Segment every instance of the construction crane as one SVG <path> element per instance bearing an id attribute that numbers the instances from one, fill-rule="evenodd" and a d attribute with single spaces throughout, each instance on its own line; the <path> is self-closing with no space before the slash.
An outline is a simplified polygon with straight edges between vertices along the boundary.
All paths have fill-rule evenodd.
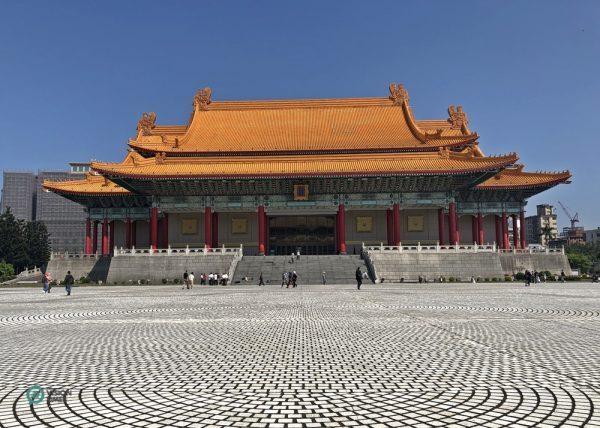
<path id="1" fill-rule="evenodd" d="M 571 226 L 570 228 L 573 232 L 576 228 L 575 224 L 579 222 L 578 213 L 575 213 L 575 215 L 572 215 L 565 205 L 559 201 L 558 202 L 562 209 L 570 220 Z"/>

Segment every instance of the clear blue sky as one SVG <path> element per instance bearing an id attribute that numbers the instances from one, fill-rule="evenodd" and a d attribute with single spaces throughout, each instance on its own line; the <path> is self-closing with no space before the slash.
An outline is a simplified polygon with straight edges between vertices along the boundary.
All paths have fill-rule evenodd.
<path id="1" fill-rule="evenodd" d="M 579 214 L 586 228 L 600 226 L 600 10 L 600 1 L 322 1 L 211 1 L 144 1 L 25 1 L 3 2 L 0 14 L 0 169 L 61 169 L 68 161 L 121 160 L 142 111 L 157 111 L 159 123 L 185 123 L 189 117 L 193 95 L 198 88 L 211 86 L 214 99 L 231 99 L 386 96 L 389 82 L 405 83 L 417 118 L 444 118 L 448 104 L 463 104 L 486 155 L 517 151 L 529 170 L 572 170 L 574 182 L 546 192 L 530 201 L 529 210 L 539 203 L 561 201 Z M 565 215 L 559 210 L 559 224 L 568 224 Z"/>

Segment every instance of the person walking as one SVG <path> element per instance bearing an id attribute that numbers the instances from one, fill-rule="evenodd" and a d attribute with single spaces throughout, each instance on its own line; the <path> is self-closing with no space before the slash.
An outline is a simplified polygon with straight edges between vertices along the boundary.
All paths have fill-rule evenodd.
<path id="1" fill-rule="evenodd" d="M 43 289 L 44 293 L 49 293 L 50 291 L 50 274 L 47 272 L 46 272 L 43 277 Z"/>
<path id="2" fill-rule="evenodd" d="M 322 273 L 322 284 L 325 285 L 326 283 L 326 273 L 324 270 Z"/>
<path id="3" fill-rule="evenodd" d="M 183 285 L 182 289 L 185 289 L 188 285 L 188 279 L 189 275 L 187 270 L 186 269 L 183 275 Z"/>
<path id="4" fill-rule="evenodd" d="M 360 267 L 357 267 L 355 275 L 356 280 L 357 284 L 357 289 L 360 290 L 361 288 L 363 277 L 362 271 L 361 271 Z"/>
<path id="5" fill-rule="evenodd" d="M 283 272 L 282 277 L 282 281 L 281 288 L 283 288 L 283 287 L 287 282 L 288 274 L 287 272 Z"/>
<path id="6" fill-rule="evenodd" d="M 64 280 L 67 296 L 70 296 L 71 294 L 71 289 L 74 283 L 74 277 L 72 276 L 70 271 L 68 271 L 66 276 Z"/>
<path id="7" fill-rule="evenodd" d="M 191 272 L 188 276 L 188 289 L 192 289 L 194 284 L 194 281 L 195 277 L 193 272 Z"/>
<path id="8" fill-rule="evenodd" d="M 296 254 L 296 259 L 299 260 L 300 258 L 300 249 L 298 246 Z"/>
<path id="9" fill-rule="evenodd" d="M 292 275 L 292 282 L 293 288 L 296 288 L 297 286 L 297 280 L 298 276 L 295 270 L 294 272 L 293 270 Z"/>
<path id="10" fill-rule="evenodd" d="M 261 271 L 260 273 L 258 286 L 263 286 L 265 285 L 264 283 L 263 274 Z"/>
<path id="11" fill-rule="evenodd" d="M 530 284 L 532 279 L 532 275 L 530 271 L 528 270 L 526 270 L 525 273 L 525 286 L 530 286 Z"/>
<path id="12" fill-rule="evenodd" d="M 566 282 L 565 281 L 566 276 L 564 270 L 561 270 L 560 277 L 560 282 L 562 283 Z"/>
<path id="13" fill-rule="evenodd" d="M 289 271 L 287 275 L 287 283 L 286 288 L 290 288 L 288 287 L 292 284 L 293 286 L 292 279 L 292 271 Z"/>

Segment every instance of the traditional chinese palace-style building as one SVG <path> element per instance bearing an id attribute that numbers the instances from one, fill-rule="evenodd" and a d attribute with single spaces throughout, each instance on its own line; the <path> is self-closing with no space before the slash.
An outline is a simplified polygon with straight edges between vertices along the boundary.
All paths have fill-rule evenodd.
<path id="1" fill-rule="evenodd" d="M 493 156 L 486 155 L 479 146 L 479 135 L 469 129 L 467 116 L 461 107 L 449 106 L 447 119 L 416 120 L 403 85 L 391 84 L 388 97 L 370 98 L 246 101 L 214 101 L 208 87 L 195 93 L 192 116 L 185 125 L 157 125 L 155 113 L 145 113 L 138 123 L 136 137 L 130 140 L 127 156 L 119 163 L 92 162 L 93 171 L 82 180 L 44 183 L 45 188 L 87 207 L 85 252 L 109 255 L 113 247 L 140 248 L 243 246 L 245 254 L 287 254 L 299 248 L 305 254 L 357 253 L 363 245 L 411 243 L 496 243 L 501 248 L 525 248 L 524 209 L 527 198 L 570 179 L 570 172 L 526 172 L 515 153 Z"/>

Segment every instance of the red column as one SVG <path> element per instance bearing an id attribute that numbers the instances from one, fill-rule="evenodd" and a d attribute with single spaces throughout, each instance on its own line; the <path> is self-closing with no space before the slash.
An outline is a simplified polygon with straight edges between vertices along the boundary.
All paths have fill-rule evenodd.
<path id="1" fill-rule="evenodd" d="M 109 237 L 108 226 L 109 228 L 108 219 L 104 217 L 102 224 L 102 255 L 106 257 L 109 253 Z"/>
<path id="2" fill-rule="evenodd" d="M 169 244 L 169 236 L 168 232 L 169 226 L 168 220 L 169 222 L 168 214 L 164 212 L 162 221 L 161 238 L 161 244 L 163 248 L 168 248 Z"/>
<path id="3" fill-rule="evenodd" d="M 481 212 L 480 211 L 477 215 L 478 229 L 478 239 L 477 241 L 478 245 L 483 245 L 484 243 L 485 236 L 484 229 L 483 216 Z"/>
<path id="4" fill-rule="evenodd" d="M 507 214 L 503 210 L 502 215 L 501 225 L 502 229 L 502 236 L 503 248 L 506 249 L 510 249 L 510 244 L 508 234 L 508 229 Z"/>
<path id="5" fill-rule="evenodd" d="M 473 243 L 477 243 L 478 239 L 478 223 L 476 214 L 471 216 L 472 224 L 472 239 Z"/>
<path id="6" fill-rule="evenodd" d="M 500 217 L 497 215 L 494 216 L 495 220 L 495 225 L 496 245 L 500 248 L 502 248 L 503 242 L 502 243 L 501 223 Z"/>
<path id="7" fill-rule="evenodd" d="M 393 245 L 396 246 L 400 245 L 401 240 L 400 219 L 400 209 L 398 203 L 394 203 L 392 208 L 393 212 L 392 216 L 393 218 Z"/>
<path id="8" fill-rule="evenodd" d="M 204 225 L 205 243 L 205 247 L 210 248 L 212 248 L 212 208 L 210 207 L 205 207 L 204 218 Z"/>
<path id="9" fill-rule="evenodd" d="M 91 220 L 89 217 L 86 219 L 85 234 L 85 254 L 91 254 L 92 252 L 92 247 L 91 226 Z"/>
<path id="10" fill-rule="evenodd" d="M 345 221 L 345 205 L 340 203 L 338 208 L 339 228 L 338 234 L 339 242 L 339 250 L 340 254 L 346 254 L 346 244 Z"/>
<path id="11" fill-rule="evenodd" d="M 98 222 L 96 219 L 93 223 L 93 228 L 92 247 L 92 253 L 95 254 L 98 252 Z"/>
<path id="12" fill-rule="evenodd" d="M 258 231 L 258 249 L 259 255 L 265 255 L 265 223 L 264 219 L 265 215 L 264 206 L 259 204 L 257 213 Z"/>
<path id="13" fill-rule="evenodd" d="M 125 245 L 127 249 L 131 248 L 132 244 L 131 224 L 131 220 L 130 218 L 126 218 L 125 227 Z"/>
<path id="14" fill-rule="evenodd" d="M 131 246 L 133 247 L 137 246 L 137 226 L 136 228 L 137 223 L 134 219 L 131 223 Z"/>
<path id="15" fill-rule="evenodd" d="M 115 233 L 115 222 L 114 220 L 109 223 L 109 252 L 112 252 L 115 244 L 115 239 L 114 241 Z"/>
<path id="16" fill-rule="evenodd" d="M 524 210 L 520 210 L 520 234 L 521 248 L 525 249 L 527 245 L 526 244 L 526 235 L 525 218 L 525 214 Z"/>
<path id="17" fill-rule="evenodd" d="M 438 240 L 440 245 L 444 245 L 444 219 L 445 215 L 444 212 L 444 208 L 439 208 L 438 211 Z"/>
<path id="18" fill-rule="evenodd" d="M 219 217 L 217 212 L 214 212 L 212 216 L 212 247 L 215 248 L 219 246 L 218 237 L 218 231 L 219 225 L 218 223 Z"/>
<path id="19" fill-rule="evenodd" d="M 393 223 L 392 210 L 387 208 L 386 213 L 386 220 L 387 240 L 387 245 L 393 245 L 392 240 L 393 242 Z"/>
<path id="20" fill-rule="evenodd" d="M 456 245 L 458 240 L 457 233 L 457 221 L 456 206 L 455 202 L 450 202 L 449 205 L 449 245 Z"/>
<path id="21" fill-rule="evenodd" d="M 517 216 L 516 214 L 512 214 L 513 234 L 513 245 L 515 249 L 520 247 L 519 246 L 519 233 L 517 223 Z"/>
<path id="22" fill-rule="evenodd" d="M 150 214 L 150 244 L 152 249 L 155 250 L 158 248 L 158 207 L 152 207 Z"/>

